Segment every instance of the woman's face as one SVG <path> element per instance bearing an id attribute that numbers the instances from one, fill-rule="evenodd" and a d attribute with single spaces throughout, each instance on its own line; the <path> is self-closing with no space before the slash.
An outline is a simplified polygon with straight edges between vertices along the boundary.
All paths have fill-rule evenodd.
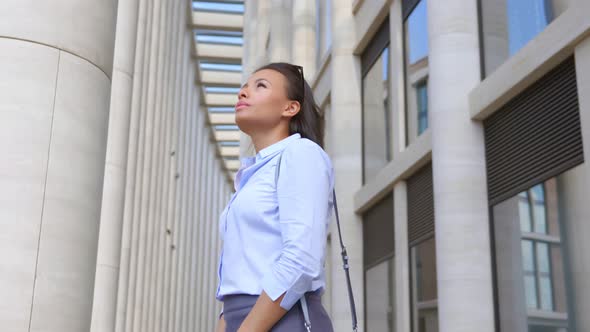
<path id="1" fill-rule="evenodd" d="M 269 69 L 263 69 L 251 75 L 239 92 L 238 97 L 238 101 L 235 108 L 235 119 L 238 126 L 245 133 L 251 135 L 252 132 L 259 131 L 266 131 L 274 128 L 279 125 L 283 117 L 290 117 L 296 114 L 299 109 L 299 103 L 288 99 L 287 94 L 287 81 L 285 77 L 277 71 Z"/>

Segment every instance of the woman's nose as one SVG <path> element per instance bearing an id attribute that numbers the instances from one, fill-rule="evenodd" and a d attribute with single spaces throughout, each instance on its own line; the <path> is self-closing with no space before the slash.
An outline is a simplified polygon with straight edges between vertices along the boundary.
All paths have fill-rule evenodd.
<path id="1" fill-rule="evenodd" d="M 238 94 L 238 99 L 247 98 L 247 92 L 245 87 L 244 87 L 242 88 L 241 88 Z"/>

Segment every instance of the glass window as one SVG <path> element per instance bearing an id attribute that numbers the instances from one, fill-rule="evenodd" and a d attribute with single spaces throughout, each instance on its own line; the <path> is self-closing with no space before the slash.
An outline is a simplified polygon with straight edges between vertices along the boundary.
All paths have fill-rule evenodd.
<path id="1" fill-rule="evenodd" d="M 421 0 L 404 21 L 405 67 L 406 97 L 406 119 L 407 145 L 412 144 L 428 127 L 428 91 L 427 87 L 428 69 L 428 41 L 426 0 Z"/>
<path id="2" fill-rule="evenodd" d="M 491 73 L 511 56 L 517 52 L 542 31 L 557 17 L 567 9 L 570 0 L 481 0 L 484 51 L 485 74 L 487 75 Z"/>
<path id="3" fill-rule="evenodd" d="M 363 264 L 365 272 L 365 331 L 385 332 L 394 331 L 394 303 L 395 299 L 394 292 L 394 247 L 393 192 L 391 192 L 363 214 Z"/>
<path id="4" fill-rule="evenodd" d="M 417 104 L 418 114 L 418 135 L 421 135 L 428 127 L 428 105 L 427 86 L 426 81 L 422 81 L 416 85 Z"/>
<path id="5" fill-rule="evenodd" d="M 391 332 L 395 330 L 394 313 L 394 303 L 395 299 L 394 292 L 394 263 L 393 259 L 389 259 L 381 263 L 366 270 L 365 274 L 366 294 L 366 326 L 364 330 L 374 332 Z"/>
<path id="6" fill-rule="evenodd" d="M 589 297 L 578 293 L 584 288 L 589 277 L 590 261 L 586 243 L 589 229 L 587 217 L 590 213 L 590 207 L 579 197 L 588 195 L 588 190 L 585 184 L 586 170 L 582 165 L 532 187 L 493 207 L 493 222 L 497 279 L 496 288 L 500 320 L 500 331 L 561 332 L 590 330 L 589 322 L 575 319 L 578 308 L 586 308 L 590 303 Z"/>
<path id="7" fill-rule="evenodd" d="M 390 92 L 389 30 L 389 29 L 388 21 L 379 30 L 374 40 L 363 55 L 363 71 L 362 90 L 363 110 L 362 115 L 363 137 L 363 183 L 372 179 L 392 158 L 392 146 Z"/>
<path id="8" fill-rule="evenodd" d="M 438 316 L 436 266 L 435 238 L 433 237 L 411 248 L 410 247 L 411 259 L 411 296 L 412 302 L 411 306 L 412 314 L 412 331 L 417 332 L 434 332 L 438 331 Z"/>

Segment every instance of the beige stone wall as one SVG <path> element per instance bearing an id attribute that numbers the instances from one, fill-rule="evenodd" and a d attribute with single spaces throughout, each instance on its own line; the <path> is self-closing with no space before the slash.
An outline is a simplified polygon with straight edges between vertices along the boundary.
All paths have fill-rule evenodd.
<path id="1" fill-rule="evenodd" d="M 471 330 L 476 327 L 494 328 L 494 317 L 490 239 L 485 177 L 485 159 L 481 120 L 493 113 L 504 103 L 530 85 L 564 58 L 570 55 L 589 30 L 588 20 L 580 14 L 588 4 L 583 0 L 552 1 L 559 17 L 532 42 L 511 58 L 507 58 L 507 34 L 505 17 L 489 15 L 483 23 L 487 32 L 483 36 L 488 47 L 489 73 L 492 67 L 497 70 L 484 81 L 480 82 L 479 35 L 475 1 L 438 4 L 429 0 L 428 16 L 431 21 L 429 47 L 434 54 L 419 68 L 410 68 L 407 81 L 404 76 L 403 24 L 400 1 L 366 0 L 362 1 L 318 1 L 315 8 L 319 24 L 315 26 L 315 43 L 310 38 L 313 27 L 303 24 L 308 20 L 294 21 L 310 8 L 307 2 L 298 3 L 293 8 L 292 21 L 277 27 L 278 17 L 284 17 L 284 2 L 270 1 L 248 2 L 258 15 L 256 23 L 251 23 L 245 39 L 249 46 L 245 68 L 251 68 L 273 59 L 307 60 L 308 51 L 320 49 L 320 56 L 316 56 L 317 68 L 311 83 L 318 101 L 326 110 L 326 150 L 334 161 L 339 199 L 347 204 L 352 202 L 353 208 L 340 210 L 344 224 L 344 238 L 351 253 L 353 269 L 357 269 L 353 282 L 362 329 L 363 284 L 362 241 L 359 215 L 382 197 L 383 193 L 394 190 L 394 208 L 396 255 L 394 259 L 395 289 L 395 323 L 398 331 L 409 331 L 411 323 L 410 302 L 410 268 L 408 242 L 405 180 L 424 165 L 433 161 L 436 208 L 437 244 L 437 268 L 439 299 L 431 304 L 437 307 L 441 331 Z M 391 117 L 393 160 L 379 169 L 374 179 L 362 185 L 360 181 L 360 119 L 362 108 L 359 97 L 362 82 L 359 58 L 382 22 L 388 15 L 390 20 Z M 349 318 L 345 293 L 333 291 L 345 288 L 338 248 L 332 244 L 328 299 L 324 299 L 338 330 L 348 328 Z M 429 78 L 429 129 L 417 136 L 416 96 L 412 84 L 425 77 Z M 503 1 L 487 1 L 483 5 L 488 13 L 505 11 Z M 322 43 L 324 25 L 328 22 L 332 28 L 330 48 Z M 283 28 L 290 25 L 293 44 L 285 45 L 275 37 L 288 35 Z M 244 156 L 250 146 L 246 137 L 241 148 Z M 582 58 L 585 48 L 580 47 L 576 56 Z M 327 2 L 331 10 L 324 10 Z M 276 14 L 275 20 L 267 18 Z M 523 322 L 514 322 L 516 327 Z"/>
<path id="2" fill-rule="evenodd" d="M 116 2 L 65 1 L 49 4 L 5 0 L 0 6 L 3 16 L 0 26 L 1 61 L 0 128 L 3 137 L 0 152 L 2 163 L 0 198 L 0 231 L 2 238 L 3 259 L 0 269 L 0 291 L 4 295 L 0 301 L 0 318 L 4 329 L 12 331 L 76 331 L 88 329 L 91 315 L 94 278 L 108 122 L 116 10 Z"/>

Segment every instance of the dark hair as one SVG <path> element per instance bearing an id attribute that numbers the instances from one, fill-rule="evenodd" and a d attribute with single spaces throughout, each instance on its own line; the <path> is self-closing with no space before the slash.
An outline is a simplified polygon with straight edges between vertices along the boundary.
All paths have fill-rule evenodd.
<path id="1" fill-rule="evenodd" d="M 325 124 L 323 112 L 315 102 L 311 88 L 304 78 L 302 67 L 282 62 L 266 64 L 254 71 L 257 72 L 266 69 L 274 70 L 282 74 L 287 79 L 287 98 L 300 102 L 300 110 L 296 115 L 292 117 L 289 126 L 289 134 L 299 133 L 302 137 L 307 138 L 313 141 L 323 148 L 324 138 L 324 128 Z"/>

